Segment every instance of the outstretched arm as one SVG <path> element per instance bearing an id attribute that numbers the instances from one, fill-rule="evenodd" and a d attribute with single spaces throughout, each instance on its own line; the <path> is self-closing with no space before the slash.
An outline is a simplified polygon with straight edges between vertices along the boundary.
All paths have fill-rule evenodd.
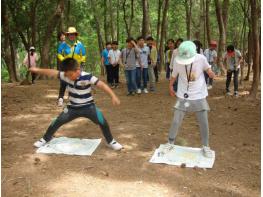
<path id="1" fill-rule="evenodd" d="M 208 68 L 206 71 L 206 72 L 209 76 L 209 78 L 214 78 L 215 77 L 215 73 L 213 72 L 211 68 Z"/>
<path id="2" fill-rule="evenodd" d="M 59 72 L 58 70 L 52 69 L 42 69 L 34 67 L 31 67 L 29 70 L 30 72 L 42 75 L 44 75 L 52 77 L 57 77 Z"/>
<path id="3" fill-rule="evenodd" d="M 107 84 L 106 85 L 103 81 L 99 81 L 96 86 L 103 90 L 111 96 L 113 105 L 118 105 L 120 104 L 120 100 L 119 99 Z"/>

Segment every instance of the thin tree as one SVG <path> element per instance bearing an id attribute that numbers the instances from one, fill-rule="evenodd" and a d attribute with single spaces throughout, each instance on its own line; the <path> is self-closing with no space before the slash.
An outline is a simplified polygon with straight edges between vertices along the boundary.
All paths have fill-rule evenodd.
<path id="1" fill-rule="evenodd" d="M 211 41 L 211 37 L 210 22 L 209 10 L 210 8 L 210 0 L 206 0 L 205 9 L 205 17 L 206 15 L 205 19 L 206 25 L 206 31 L 207 41 L 208 47 Z"/>
<path id="2" fill-rule="evenodd" d="M 149 7 L 148 0 L 142 0 L 143 15 L 142 26 L 142 35 L 145 39 L 150 33 L 150 24 L 149 11 Z"/>
<path id="3" fill-rule="evenodd" d="M 157 30 L 157 36 L 156 41 L 158 45 L 159 42 L 160 33 L 161 19 L 161 15 L 162 5 L 162 1 L 160 0 L 158 0 L 158 15 Z"/>
<path id="4" fill-rule="evenodd" d="M 191 38 L 191 23 L 192 7 L 192 0 L 185 0 L 184 2 L 186 14 L 186 19 L 187 35 L 187 39 L 190 40 Z"/>

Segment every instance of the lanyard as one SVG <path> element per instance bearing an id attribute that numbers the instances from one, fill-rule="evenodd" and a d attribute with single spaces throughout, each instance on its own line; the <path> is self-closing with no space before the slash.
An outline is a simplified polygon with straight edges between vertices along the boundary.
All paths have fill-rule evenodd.
<path id="1" fill-rule="evenodd" d="M 189 75 L 187 69 L 187 65 L 185 65 L 185 69 L 187 78 L 188 85 L 187 83 L 187 93 L 189 89 L 189 84 L 191 77 L 192 68 L 193 62 L 191 65 Z"/>

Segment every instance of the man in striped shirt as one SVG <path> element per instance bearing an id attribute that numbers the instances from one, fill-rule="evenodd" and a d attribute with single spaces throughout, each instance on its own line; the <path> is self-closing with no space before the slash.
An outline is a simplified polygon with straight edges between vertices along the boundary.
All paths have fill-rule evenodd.
<path id="1" fill-rule="evenodd" d="M 38 141 L 34 143 L 34 147 L 40 147 L 44 145 L 52 139 L 52 137 L 59 127 L 79 117 L 85 117 L 89 119 L 95 123 L 99 125 L 108 144 L 112 149 L 117 150 L 122 149 L 122 145 L 115 141 L 112 136 L 109 126 L 101 111 L 97 108 L 94 102 L 93 98 L 91 94 L 91 85 L 95 85 L 106 92 L 111 96 L 113 105 L 119 105 L 120 103 L 119 99 L 109 87 L 105 83 L 101 81 L 96 77 L 89 73 L 80 70 L 80 65 L 74 58 L 68 58 L 62 61 L 61 72 L 53 69 L 47 69 L 31 68 L 30 70 L 31 72 L 49 76 L 57 76 L 67 84 L 69 95 L 69 102 L 70 102 L 60 115 L 52 122 L 43 137 Z"/>

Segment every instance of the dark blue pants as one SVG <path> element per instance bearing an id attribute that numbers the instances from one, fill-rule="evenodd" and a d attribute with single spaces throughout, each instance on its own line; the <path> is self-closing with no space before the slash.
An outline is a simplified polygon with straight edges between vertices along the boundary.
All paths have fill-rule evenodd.
<path id="1" fill-rule="evenodd" d="M 231 82 L 232 76 L 233 74 L 234 76 L 234 91 L 238 91 L 238 81 L 239 69 L 237 70 L 229 70 L 227 71 L 226 86 L 226 91 L 229 92 L 230 92 L 229 87 Z"/>
<path id="2" fill-rule="evenodd" d="M 75 107 L 75 108 L 68 106 L 68 111 L 64 111 L 54 120 L 52 122 L 43 137 L 47 142 L 51 140 L 55 132 L 63 125 L 75 119 L 80 117 L 84 117 L 89 119 L 96 124 L 99 125 L 108 144 L 109 143 L 113 140 L 113 139 L 109 126 L 101 111 L 94 105 L 96 104 L 91 104 L 91 105 L 80 107 Z"/>
<path id="3" fill-rule="evenodd" d="M 136 69 L 132 70 L 125 70 L 125 75 L 127 83 L 128 92 L 131 93 L 131 92 L 135 92 L 137 91 L 136 78 Z"/>

